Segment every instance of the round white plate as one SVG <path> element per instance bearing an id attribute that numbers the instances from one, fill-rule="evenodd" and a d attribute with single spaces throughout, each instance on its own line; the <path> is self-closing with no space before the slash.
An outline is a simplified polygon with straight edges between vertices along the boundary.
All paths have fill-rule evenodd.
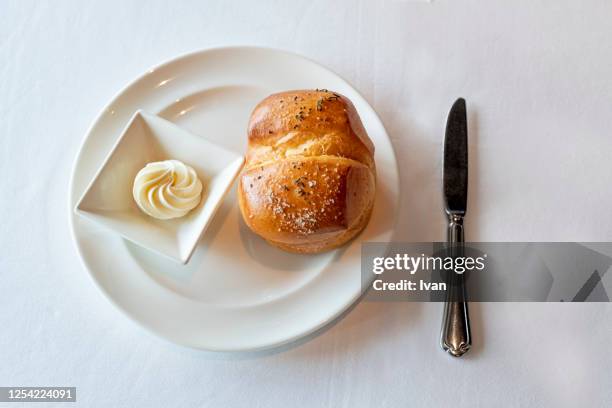
<path id="1" fill-rule="evenodd" d="M 282 51 L 251 47 L 231 47 L 200 51 L 173 60 L 149 71 L 120 92 L 93 124 L 80 150 L 73 170 L 70 203 L 72 209 L 135 111 L 140 109 L 157 114 L 196 134 L 243 154 L 246 147 L 246 127 L 250 113 L 257 102 L 269 94 L 283 90 L 325 88 L 342 93 L 352 100 L 376 149 L 377 181 L 377 197 L 372 217 L 366 230 L 357 238 L 341 249 L 313 256 L 289 254 L 270 246 L 245 227 L 236 204 L 235 186 L 226 198 L 199 244 L 189 264 L 184 266 L 156 255 L 102 229 L 72 213 L 71 218 L 76 245 L 86 267 L 103 292 L 125 313 L 150 331 L 179 344 L 210 350 L 253 350 L 275 346 L 292 341 L 321 327 L 351 305 L 361 295 L 360 248 L 362 241 L 391 241 L 398 204 L 399 184 L 397 166 L 391 143 L 379 118 L 362 96 L 345 81 L 327 69 L 303 57 Z"/>

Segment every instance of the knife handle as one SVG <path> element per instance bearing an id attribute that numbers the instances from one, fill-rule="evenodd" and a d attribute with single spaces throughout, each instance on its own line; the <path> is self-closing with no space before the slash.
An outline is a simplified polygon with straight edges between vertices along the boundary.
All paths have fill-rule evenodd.
<path id="1" fill-rule="evenodd" d="M 468 308 L 466 300 L 466 292 L 464 275 L 450 271 L 447 287 L 443 322 L 441 336 L 441 346 L 443 350 L 456 357 L 460 357 L 468 351 L 471 346 L 471 338 Z M 455 214 L 449 214 L 448 240 L 452 257 L 460 257 L 464 255 L 464 237 L 463 216 Z"/>

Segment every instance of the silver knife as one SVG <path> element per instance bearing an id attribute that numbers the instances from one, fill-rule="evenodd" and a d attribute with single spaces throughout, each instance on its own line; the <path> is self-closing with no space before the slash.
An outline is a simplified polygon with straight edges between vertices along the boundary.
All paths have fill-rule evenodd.
<path id="1" fill-rule="evenodd" d="M 443 190 L 446 213 L 448 217 L 448 232 L 447 239 L 452 256 L 463 256 L 464 250 L 464 228 L 463 223 L 467 208 L 468 176 L 468 141 L 466 105 L 464 98 L 460 98 L 453 105 L 448 115 L 444 146 L 443 183 Z M 471 346 L 471 336 L 464 275 L 450 271 L 447 281 L 446 301 L 444 307 L 444 314 L 441 335 L 441 346 L 443 350 L 456 357 L 460 357 L 468 351 Z"/>

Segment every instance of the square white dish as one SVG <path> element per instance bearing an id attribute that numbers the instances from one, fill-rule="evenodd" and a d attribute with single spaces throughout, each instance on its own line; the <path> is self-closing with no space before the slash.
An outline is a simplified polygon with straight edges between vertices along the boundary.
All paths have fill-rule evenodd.
<path id="1" fill-rule="evenodd" d="M 221 202 L 243 166 L 244 157 L 191 133 L 160 117 L 137 111 L 81 198 L 75 208 L 77 214 L 94 222 L 145 248 L 178 261 L 184 264 L 188 262 L 201 236 L 208 226 Z M 199 205 L 183 217 L 169 220 L 157 220 L 147 215 L 139 209 L 133 198 L 132 189 L 135 176 L 147 163 L 171 159 L 180 160 L 194 169 L 203 184 L 202 200 Z"/>

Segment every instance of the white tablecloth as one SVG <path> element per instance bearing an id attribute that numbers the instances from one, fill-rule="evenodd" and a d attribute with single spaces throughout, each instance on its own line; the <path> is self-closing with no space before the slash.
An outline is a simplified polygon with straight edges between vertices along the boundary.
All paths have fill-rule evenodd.
<path id="1" fill-rule="evenodd" d="M 470 107 L 471 167 L 478 175 L 471 184 L 467 238 L 482 241 L 608 241 L 612 239 L 612 134 L 612 23 L 612 4 L 606 0 L 489 1 L 437 0 L 430 2 L 401 0 L 291 1 L 0 1 L 0 212 L 0 386 L 77 386 L 79 407 L 257 406 L 270 407 L 522 406 L 612 406 L 612 307 L 608 304 L 473 304 L 472 309 L 475 346 L 463 360 L 452 359 L 438 349 L 441 304 L 360 303 L 334 325 L 297 344 L 270 352 L 251 354 L 219 354 L 187 350 L 151 336 L 122 315 L 99 292 L 79 261 L 69 230 L 68 186 L 72 163 L 90 122 L 119 89 L 149 68 L 176 55 L 211 46 L 238 44 L 262 45 L 295 51 L 325 64 L 353 83 L 378 111 L 391 136 L 401 165 L 402 212 L 398 226 L 400 239 L 420 241 L 444 239 L 440 184 L 441 144 L 447 112 L 455 97 L 465 96 Z"/>

